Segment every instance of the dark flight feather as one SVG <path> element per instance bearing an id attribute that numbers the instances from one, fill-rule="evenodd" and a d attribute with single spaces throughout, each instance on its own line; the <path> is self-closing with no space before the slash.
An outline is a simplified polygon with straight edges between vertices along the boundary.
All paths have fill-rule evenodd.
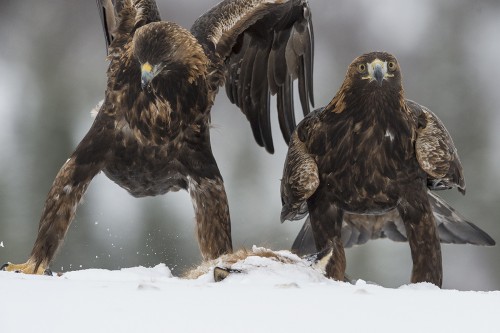
<path id="1" fill-rule="evenodd" d="M 393 56 L 384 52 L 374 52 L 357 57 L 350 65 L 341 88 L 326 107 L 312 112 L 301 121 L 292 135 L 281 182 L 282 211 L 281 221 L 301 218 L 308 211 L 309 217 L 292 247 L 300 253 L 323 250 L 336 239 L 341 239 L 345 247 L 364 243 L 371 239 L 382 238 L 409 242 L 413 263 L 412 282 L 428 281 L 441 287 L 442 273 L 440 242 L 461 244 L 494 245 L 493 239 L 476 226 L 463 218 L 441 199 L 428 190 L 455 188 L 465 194 L 465 183 L 461 164 L 451 137 L 439 119 L 428 109 L 412 101 L 405 99 L 399 64 Z M 342 265 L 335 266 L 335 261 L 342 262 L 346 259 L 332 256 L 332 266 L 342 270 Z M 332 277 L 341 278 L 345 272 L 333 271 L 329 273 Z M 336 251 L 338 257 L 343 251 Z"/>
<path id="2" fill-rule="evenodd" d="M 106 50 L 107 50 L 109 45 L 110 45 L 114 38 L 114 32 L 116 29 L 115 7 L 113 4 L 112 0 L 96 0 L 99 9 L 99 13 L 102 24 L 104 35 L 105 36 Z"/>
<path id="3" fill-rule="evenodd" d="M 235 0 L 221 2 L 201 17 L 193 24 L 191 31 L 205 49 L 213 67 L 212 74 L 214 85 L 226 84 L 226 91 L 231 102 L 236 104 L 246 116 L 250 123 L 256 142 L 270 153 L 274 152 L 271 128 L 269 98 L 263 95 L 277 94 L 278 114 L 282 135 L 287 143 L 295 126 L 293 99 L 293 81 L 297 78 L 303 114 L 309 113 L 310 105 L 314 103 L 313 94 L 313 54 L 314 40 L 310 9 L 306 0 L 275 1 L 255 0 Z"/>
<path id="4" fill-rule="evenodd" d="M 406 232 L 404 224 L 397 210 L 393 210 L 381 215 L 362 215 L 346 213 L 342 225 L 342 239 L 344 247 L 348 248 L 354 246 L 363 244 L 370 240 L 386 238 L 396 242 L 407 242 Z M 431 204 L 439 235 L 441 244 L 468 244 L 484 246 L 494 246 L 496 243 L 489 235 L 461 215 L 452 207 L 441 198 L 434 193 L 428 192 L 429 200 Z M 321 250 L 316 248 L 312 232 L 309 217 L 304 223 L 293 243 L 292 247 L 292 251 L 302 256 L 315 253 Z"/>

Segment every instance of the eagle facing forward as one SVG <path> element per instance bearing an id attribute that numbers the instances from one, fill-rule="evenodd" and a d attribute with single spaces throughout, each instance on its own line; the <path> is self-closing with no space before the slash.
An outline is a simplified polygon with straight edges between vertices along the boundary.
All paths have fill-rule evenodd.
<path id="1" fill-rule="evenodd" d="M 383 216 L 395 211 L 403 221 L 406 236 L 409 242 L 413 263 L 411 282 L 430 282 L 438 286 L 442 286 L 442 269 L 440 240 L 431 205 L 436 206 L 437 197 L 431 196 L 428 190 L 455 188 L 465 194 L 465 182 L 459 157 L 449 134 L 439 119 L 428 109 L 405 98 L 399 63 L 393 55 L 383 52 L 372 52 L 358 57 L 350 64 L 343 84 L 331 102 L 325 107 L 312 112 L 300 122 L 291 139 L 281 183 L 281 193 L 283 204 L 281 216 L 282 221 L 296 219 L 309 212 L 311 230 L 318 250 L 331 248 L 331 254 L 327 268 L 327 275 L 338 280 L 344 280 L 345 260 L 341 231 L 346 215 Z M 462 223 L 468 235 L 478 235 L 477 243 L 491 245 L 495 242 L 486 234 L 472 224 Z M 445 229 L 441 237 L 446 238 Z"/>
<path id="2" fill-rule="evenodd" d="M 298 79 L 303 112 L 308 114 L 312 96 L 312 59 L 313 37 L 307 0 L 227 0 L 220 3 L 198 19 L 189 31 L 173 23 L 161 21 L 154 0 L 98 0 L 110 61 L 105 99 L 89 131 L 58 173 L 48 194 L 40 221 L 38 233 L 30 258 L 23 265 L 7 264 L 2 268 L 11 271 L 41 274 L 47 269 L 63 239 L 74 216 L 78 204 L 94 176 L 102 171 L 112 180 L 135 197 L 153 196 L 183 189 L 189 191 L 195 211 L 198 241 L 203 259 L 211 259 L 232 251 L 229 208 L 222 178 L 211 150 L 209 130 L 210 124 L 210 111 L 219 86 L 225 84 L 229 99 L 240 108 L 249 120 L 257 143 L 272 153 L 273 147 L 270 126 L 270 94 L 277 94 L 280 126 L 286 141 L 295 126 L 292 96 L 293 80 Z"/>

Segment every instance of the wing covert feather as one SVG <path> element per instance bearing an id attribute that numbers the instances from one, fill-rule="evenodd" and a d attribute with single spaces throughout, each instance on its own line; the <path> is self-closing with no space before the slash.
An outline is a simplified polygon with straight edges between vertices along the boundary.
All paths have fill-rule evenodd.
<path id="1" fill-rule="evenodd" d="M 308 153 L 306 145 L 300 139 L 295 131 L 292 135 L 290 142 L 290 147 L 286 158 L 283 176 L 281 183 L 281 196 L 283 205 L 281 215 L 281 221 L 301 219 L 307 212 L 307 199 L 314 194 L 320 183 L 318 169 L 316 162 L 313 156 Z M 302 122 L 299 127 L 303 124 Z"/>
<path id="2" fill-rule="evenodd" d="M 427 108 L 407 99 L 407 104 L 418 120 L 418 127 L 415 147 L 417 159 L 421 167 L 430 176 L 429 188 L 433 190 L 448 189 L 456 186 L 460 192 L 464 194 L 466 187 L 461 163 L 458 154 L 451 137 L 447 130 L 438 117 Z"/>

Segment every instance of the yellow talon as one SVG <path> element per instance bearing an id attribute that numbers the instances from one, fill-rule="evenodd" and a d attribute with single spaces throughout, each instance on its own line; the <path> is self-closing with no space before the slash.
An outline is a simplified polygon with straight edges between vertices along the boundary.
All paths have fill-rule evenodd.
<path id="1" fill-rule="evenodd" d="M 46 274 L 47 266 L 48 265 L 40 264 L 37 270 L 35 271 L 36 264 L 33 260 L 29 260 L 25 263 L 21 264 L 16 264 L 8 263 L 2 266 L 1 270 L 20 273 L 41 275 Z"/>

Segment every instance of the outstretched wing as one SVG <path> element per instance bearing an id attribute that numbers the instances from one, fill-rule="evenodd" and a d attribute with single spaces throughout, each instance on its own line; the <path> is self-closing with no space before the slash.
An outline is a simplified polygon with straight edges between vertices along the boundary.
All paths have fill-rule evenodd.
<path id="1" fill-rule="evenodd" d="M 300 99 L 304 115 L 310 112 L 310 103 L 314 105 L 313 94 L 313 54 L 314 42 L 310 8 L 306 0 L 225 0 L 200 17 L 192 26 L 191 31 L 198 40 L 213 63 L 212 80 L 214 92 L 222 84 L 226 83 L 226 91 L 230 101 L 238 106 L 246 116 L 250 123 L 256 142 L 270 153 L 274 152 L 270 121 L 270 94 L 277 94 L 278 117 L 282 134 L 287 144 L 296 125 L 294 113 L 293 92 L 293 81 L 297 78 Z"/>
<path id="2" fill-rule="evenodd" d="M 406 242 L 407 240 L 405 228 L 402 220 L 397 210 L 392 210 L 382 215 L 362 215 L 345 213 L 342 229 L 342 240 L 345 247 L 349 247 L 363 244 L 372 239 L 387 238 L 399 242 Z M 485 232 L 462 216 L 440 197 L 429 191 L 428 195 L 431 205 L 437 226 L 441 243 L 450 244 L 468 244 L 486 246 L 491 246 L 495 245 L 495 241 Z M 296 238 L 292 246 L 292 250 L 298 254 L 303 255 L 317 252 L 309 220 L 308 217 Z"/>
<path id="3" fill-rule="evenodd" d="M 449 189 L 455 187 L 463 194 L 465 194 L 466 187 L 461 163 L 456 149 L 450 135 L 438 117 L 425 107 L 407 99 L 407 104 L 410 109 L 417 118 L 418 126 L 416 142 L 415 146 L 417 159 L 421 167 L 429 176 L 428 187 L 433 190 Z"/>
<path id="4" fill-rule="evenodd" d="M 136 0 L 132 2 L 131 0 L 96 0 L 105 38 L 107 51 L 113 41 L 117 38 L 119 34 L 130 34 L 138 28 L 149 23 L 159 21 L 161 20 L 159 12 L 155 0 Z"/>

